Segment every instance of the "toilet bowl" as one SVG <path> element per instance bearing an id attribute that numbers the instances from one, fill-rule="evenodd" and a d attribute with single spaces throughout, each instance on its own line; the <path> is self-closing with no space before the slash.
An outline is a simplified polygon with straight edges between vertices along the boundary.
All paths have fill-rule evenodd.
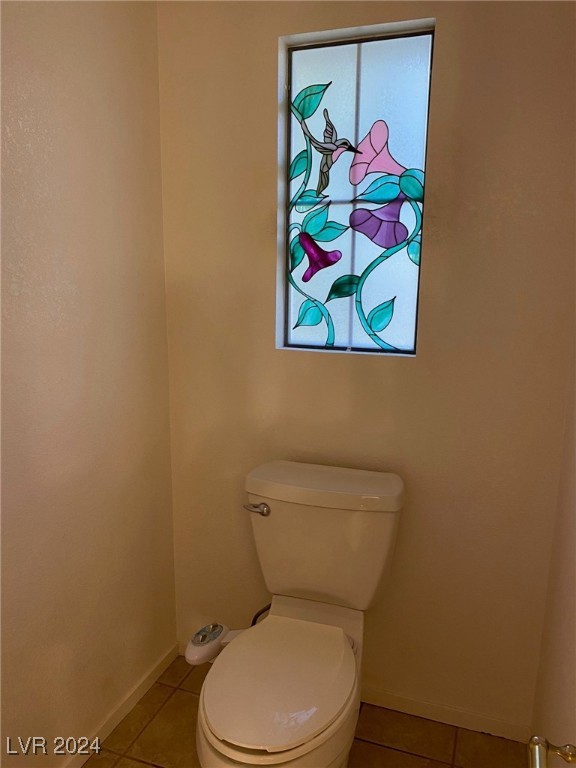
<path id="1" fill-rule="evenodd" d="M 345 630 L 358 632 L 362 616 L 354 617 L 352 610 L 339 611 L 334 606 L 330 620 L 322 605 L 311 602 L 276 598 L 268 617 L 239 636 L 225 648 L 213 664 L 201 690 L 197 727 L 197 746 L 202 766 L 277 765 L 312 768 L 345 766 L 353 738 L 359 707 L 359 659 L 358 644 Z M 325 623 L 329 620 L 339 621 L 339 625 Z"/>
<path id="2" fill-rule="evenodd" d="M 246 479 L 253 531 L 265 581 L 273 597 L 268 617 L 234 637 L 216 658 L 204 682 L 200 695 L 196 732 L 197 751 L 202 768 L 228 768 L 246 766 L 283 766 L 287 768 L 346 768 L 359 713 L 364 610 L 370 605 L 392 550 L 404 484 L 396 475 L 278 461 L 258 467 Z M 266 514 L 256 514 L 265 505 Z"/>

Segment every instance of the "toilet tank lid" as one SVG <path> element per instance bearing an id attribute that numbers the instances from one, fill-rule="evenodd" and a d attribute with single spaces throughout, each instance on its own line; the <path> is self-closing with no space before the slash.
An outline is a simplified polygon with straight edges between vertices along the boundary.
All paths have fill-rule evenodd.
<path id="1" fill-rule="evenodd" d="M 312 506 L 325 507 L 344 510 L 355 510 L 391 512 L 399 511 L 403 506 L 404 486 L 402 479 L 397 474 L 295 462 L 282 460 L 278 460 L 261 465 L 250 472 L 246 479 L 246 492 L 271 499 Z"/>

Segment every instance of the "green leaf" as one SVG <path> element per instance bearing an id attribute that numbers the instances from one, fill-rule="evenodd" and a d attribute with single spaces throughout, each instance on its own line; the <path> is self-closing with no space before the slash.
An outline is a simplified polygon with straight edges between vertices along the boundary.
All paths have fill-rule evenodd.
<path id="1" fill-rule="evenodd" d="M 302 223 L 302 230 L 313 236 L 314 236 L 323 229 L 326 224 L 328 216 L 328 205 L 321 206 L 322 207 L 312 211 L 306 215 Z"/>
<path id="2" fill-rule="evenodd" d="M 320 310 L 312 300 L 308 299 L 302 303 L 300 308 L 298 318 L 294 328 L 301 326 L 314 326 L 319 324 L 322 320 L 322 314 Z"/>
<path id="3" fill-rule="evenodd" d="M 330 289 L 326 302 L 336 298 L 346 297 L 355 294 L 359 280 L 359 277 L 355 275 L 344 275 L 335 280 L 335 281 Z"/>
<path id="4" fill-rule="evenodd" d="M 302 174 L 307 170 L 308 160 L 308 155 L 306 151 L 307 150 L 303 150 L 295 157 L 290 166 L 289 173 L 289 180 L 293 180 Z"/>
<path id="5" fill-rule="evenodd" d="M 410 259 L 415 265 L 420 266 L 421 241 L 421 237 L 422 236 L 418 235 L 409 243 L 407 249 L 408 255 Z"/>
<path id="6" fill-rule="evenodd" d="M 305 252 L 302 247 L 300 243 L 298 235 L 291 240 L 289 248 L 290 250 L 290 272 L 297 268 L 304 258 Z"/>
<path id="7" fill-rule="evenodd" d="M 348 227 L 334 221 L 328 221 L 322 230 L 316 233 L 315 238 L 318 242 L 329 242 L 334 240 L 346 231 L 347 231 Z"/>
<path id="8" fill-rule="evenodd" d="M 311 190 L 306 190 L 300 196 L 295 204 L 296 210 L 300 213 L 304 213 L 317 205 L 324 200 L 325 196 L 317 196 L 315 191 Z"/>
<path id="9" fill-rule="evenodd" d="M 397 198 L 400 192 L 399 177 L 391 174 L 378 178 L 373 183 L 355 199 L 370 202 L 383 204 L 391 201 Z"/>
<path id="10" fill-rule="evenodd" d="M 395 297 L 394 298 L 375 307 L 369 314 L 367 318 L 368 323 L 372 331 L 376 333 L 385 329 L 389 324 L 393 317 Z"/>
<path id="11" fill-rule="evenodd" d="M 423 201 L 424 191 L 424 173 L 418 169 L 409 169 L 402 174 L 399 181 L 401 191 L 409 198 L 416 201 Z"/>
<path id="12" fill-rule="evenodd" d="M 302 118 L 306 119 L 312 116 L 319 106 L 325 92 L 331 83 L 324 84 L 317 84 L 309 86 L 300 91 L 293 101 L 293 105 Z"/>

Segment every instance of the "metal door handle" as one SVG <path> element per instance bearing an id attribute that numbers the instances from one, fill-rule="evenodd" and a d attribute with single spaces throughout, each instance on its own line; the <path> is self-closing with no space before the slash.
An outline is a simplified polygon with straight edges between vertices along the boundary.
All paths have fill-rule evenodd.
<path id="1" fill-rule="evenodd" d="M 257 513 L 263 516 L 267 516 L 270 515 L 271 510 L 268 504 L 263 502 L 258 504 L 249 504 L 243 505 L 244 509 L 250 512 Z"/>

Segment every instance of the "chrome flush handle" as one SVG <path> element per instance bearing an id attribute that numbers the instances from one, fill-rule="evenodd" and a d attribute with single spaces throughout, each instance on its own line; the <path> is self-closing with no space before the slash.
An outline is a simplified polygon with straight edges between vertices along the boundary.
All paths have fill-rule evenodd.
<path id="1" fill-rule="evenodd" d="M 269 505 L 263 502 L 258 504 L 249 504 L 243 505 L 244 509 L 250 512 L 257 513 L 263 516 L 269 516 L 271 511 Z"/>

